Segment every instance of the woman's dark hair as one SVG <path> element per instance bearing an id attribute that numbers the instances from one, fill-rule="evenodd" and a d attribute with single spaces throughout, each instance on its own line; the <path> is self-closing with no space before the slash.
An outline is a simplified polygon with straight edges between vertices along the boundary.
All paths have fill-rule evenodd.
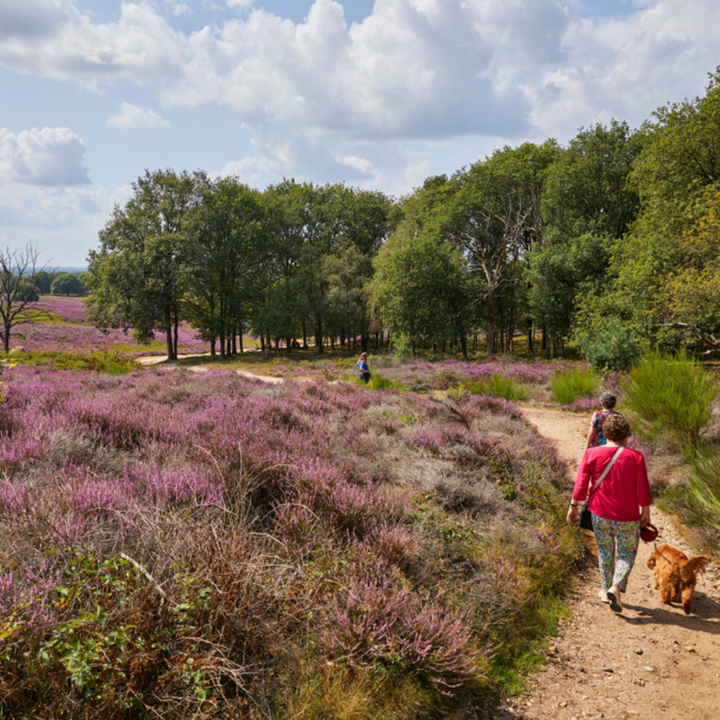
<path id="1" fill-rule="evenodd" d="M 617 413 L 613 413 L 606 418 L 602 425 L 602 429 L 603 433 L 608 440 L 615 442 L 621 441 L 630 436 L 631 432 L 629 423 L 625 417 Z"/>
<path id="2" fill-rule="evenodd" d="M 603 392 L 599 398 L 599 401 L 602 407 L 609 410 L 614 408 L 616 404 L 616 397 L 612 393 L 608 392 Z"/>

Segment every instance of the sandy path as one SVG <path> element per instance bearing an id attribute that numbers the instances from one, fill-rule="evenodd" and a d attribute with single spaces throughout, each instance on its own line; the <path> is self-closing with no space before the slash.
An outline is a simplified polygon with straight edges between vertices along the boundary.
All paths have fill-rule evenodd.
<path id="1" fill-rule="evenodd" d="M 597 598 L 599 574 L 594 562 L 580 572 L 568 595 L 572 616 L 562 624 L 558 637 L 551 647 L 549 663 L 534 677 L 529 692 L 498 709 L 495 718 L 521 718 L 525 720 L 578 720 L 582 718 L 675 720 L 686 718 L 720 719 L 720 580 L 715 562 L 708 574 L 699 580 L 695 595 L 695 615 L 685 616 L 679 605 L 661 605 L 653 588 L 652 574 L 645 564 L 653 545 L 642 543 L 624 600 L 623 614 L 615 614 Z M 525 415 L 543 436 L 553 441 L 575 471 L 583 452 L 588 418 L 552 410 L 525 408 Z M 677 546 L 689 555 L 693 554 L 680 538 L 667 517 L 653 510 L 653 522 L 661 532 L 657 542 Z"/>
<path id="2" fill-rule="evenodd" d="M 168 362 L 167 357 L 164 355 L 160 356 L 143 356 L 136 358 L 137 362 L 144 366 L 155 366 L 163 364 L 163 367 L 170 368 L 179 368 L 180 366 L 173 362 Z M 278 384 L 284 382 L 283 378 L 268 376 L 263 376 L 240 370 L 236 370 L 235 373 L 245 377 L 258 380 L 272 384 Z M 197 366 L 189 366 L 183 368 L 197 373 L 207 372 L 213 368 L 205 365 L 199 365 Z M 181 358 L 195 357 L 210 356 L 207 354 L 198 354 L 194 355 L 183 355 Z"/>

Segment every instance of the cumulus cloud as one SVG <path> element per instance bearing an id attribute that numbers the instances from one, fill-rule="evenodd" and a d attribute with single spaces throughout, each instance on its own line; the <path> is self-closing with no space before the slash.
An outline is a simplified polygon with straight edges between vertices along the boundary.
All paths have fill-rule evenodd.
<path id="1" fill-rule="evenodd" d="M 31 73 L 64 80 L 74 80 L 83 84 L 98 85 L 124 79 L 129 79 L 140 84 L 161 82 L 168 79 L 180 77 L 185 60 L 183 56 L 184 39 L 148 4 L 123 3 L 120 7 L 120 18 L 112 23 L 94 23 L 90 14 L 80 12 L 71 0 L 28 0 L 27 6 L 33 12 L 16 12 L 13 8 L 17 3 L 12 0 L 0 0 L 0 28 L 6 17 L 23 31 L 4 36 L 0 30 L 0 64 L 18 72 Z"/>
<path id="2" fill-rule="evenodd" d="M 47 186 L 69 186 L 86 184 L 90 182 L 87 169 L 83 164 L 83 158 L 86 148 L 84 141 L 67 128 L 45 128 L 41 130 L 34 128 L 16 135 L 5 129 L 0 129 L 0 182 Z"/>
<path id="3" fill-rule="evenodd" d="M 153 86 L 167 116 L 174 107 L 196 107 L 206 102 L 230 108 L 255 141 L 256 157 L 238 161 L 237 168 L 253 177 L 318 174 L 361 181 L 388 175 L 382 164 L 392 146 L 395 160 L 423 167 L 403 155 L 400 143 L 433 142 L 458 137 L 491 138 L 501 144 L 533 138 L 555 137 L 565 142 L 582 126 L 616 117 L 639 124 L 660 104 L 681 97 L 715 66 L 720 4 L 713 0 L 636 0 L 624 3 L 622 15 L 591 16 L 587 3 L 552 0 L 375 0 L 371 15 L 349 26 L 339 1 L 314 0 L 305 21 L 298 24 L 262 9 L 262 0 L 224 0 L 225 19 L 190 33 L 178 31 L 156 8 L 182 12 L 193 5 L 185 0 L 122 2 L 116 20 L 98 23 L 72 0 L 0 0 L 0 64 L 15 70 L 100 86 L 123 80 Z M 125 105 L 108 123 L 119 128 L 165 126 L 166 120 L 150 109 Z M 397 165 L 397 177 L 404 175 L 404 166 Z"/>
<path id="4" fill-rule="evenodd" d="M 193 105 L 204 101 L 229 105 L 251 129 L 260 133 L 278 129 L 283 136 L 291 128 L 338 134 L 346 138 L 447 137 L 454 134 L 495 132 L 501 128 L 509 137 L 525 130 L 530 109 L 523 92 L 511 86 L 497 87 L 489 76 L 494 48 L 473 29 L 473 15 L 465 2 L 441 0 L 377 0 L 372 16 L 348 28 L 341 5 L 331 0 L 316 0 L 305 22 L 297 25 L 257 9 L 244 21 L 228 21 L 219 34 L 206 30 L 191 36 L 191 62 L 181 83 L 171 86 L 163 97 L 167 103 Z"/>
<path id="5" fill-rule="evenodd" d="M 720 21 L 720 6 L 712 0 L 659 0 L 648 2 L 636 2 L 633 11 L 616 18 L 572 18 L 562 39 L 566 62 L 544 72 L 535 83 L 527 84 L 526 90 L 533 103 L 533 120 L 544 130 L 566 135 L 581 126 L 616 117 L 638 126 L 656 108 L 669 102 L 683 99 L 692 88 L 691 94 L 700 94 L 707 73 L 714 70 L 718 61 L 716 39 Z"/>
<path id="6" fill-rule="evenodd" d="M 41 264 L 81 266 L 85 264 L 89 250 L 97 247 L 98 232 L 105 224 L 113 207 L 114 197 L 105 190 L 87 187 L 47 188 L 19 184 L 3 185 L 3 190 L 0 194 L 0 247 L 24 247 L 29 241 L 40 250 Z"/>
<path id="7" fill-rule="evenodd" d="M 135 129 L 160 129 L 170 127 L 170 122 L 160 116 L 158 113 L 151 109 L 123 102 L 120 111 L 108 119 L 108 125 L 122 130 Z"/>

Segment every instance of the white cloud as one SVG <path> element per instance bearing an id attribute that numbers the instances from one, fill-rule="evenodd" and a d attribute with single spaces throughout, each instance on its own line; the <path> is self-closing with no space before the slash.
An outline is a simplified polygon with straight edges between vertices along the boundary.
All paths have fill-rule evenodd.
<path id="1" fill-rule="evenodd" d="M 111 126 L 122 130 L 135 129 L 158 128 L 158 129 L 170 127 L 170 122 L 160 116 L 158 113 L 151 109 L 133 105 L 123 101 L 120 111 L 108 119 L 107 124 Z"/>
<path id="2" fill-rule="evenodd" d="M 36 41 L 41 38 L 52 34 L 69 19 L 72 8 L 62 0 L 24 0 L 20 2 L 9 0 L 1 0 L 0 5 L 0 42 L 10 39 L 14 41 Z"/>
<path id="3" fill-rule="evenodd" d="M 620 18 L 572 20 L 562 41 L 568 58 L 564 63 L 546 72 L 539 82 L 527 85 L 528 94 L 532 97 L 535 122 L 546 132 L 569 135 L 582 125 L 587 126 L 597 121 L 606 122 L 613 117 L 626 120 L 632 125 L 640 125 L 658 106 L 702 93 L 708 72 L 713 71 L 718 63 L 717 35 L 720 24 L 720 6 L 713 0 L 661 0 L 654 2 L 637 2 L 636 9 Z"/>
<path id="4" fill-rule="evenodd" d="M 83 158 L 86 148 L 84 141 L 67 128 L 45 128 L 41 130 L 35 128 L 15 135 L 6 129 L 0 129 L 0 182 L 48 186 L 68 186 L 86 184 L 90 182 L 87 169 L 83 164 Z"/>
<path id="5" fill-rule="evenodd" d="M 23 247 L 29 242 L 37 246 L 42 264 L 83 266 L 89 250 L 97 247 L 98 232 L 105 225 L 112 209 L 114 198 L 104 190 L 85 187 L 45 188 L 19 184 L 4 185 L 0 198 L 0 247 Z"/>
<path id="6" fill-rule="evenodd" d="M 0 34 L 0 64 L 16 71 L 65 80 L 75 80 L 81 84 L 90 86 L 112 82 L 125 78 L 141 84 L 157 82 L 181 76 L 184 63 L 183 51 L 184 41 L 182 35 L 174 31 L 170 25 L 147 4 L 123 3 L 120 8 L 120 18 L 114 23 L 93 23 L 90 15 L 81 13 L 70 0 L 27 0 L 32 12 L 25 13 L 14 24 L 22 24 L 22 31 L 5 38 Z M 0 0 L 0 28 L 7 15 L 12 20 L 15 14 L 12 8 L 15 0 Z"/>
<path id="7" fill-rule="evenodd" d="M 174 108 L 212 103 L 230 108 L 252 137 L 257 155 L 228 164 L 223 173 L 234 171 L 253 184 L 278 181 L 283 175 L 331 180 L 403 182 L 429 164 L 434 142 L 462 136 L 499 144 L 554 137 L 565 143 L 582 126 L 616 117 L 638 125 L 660 104 L 701 92 L 708 72 L 716 67 L 720 6 L 715 0 L 636 0 L 623 3 L 621 16 L 592 18 L 592 3 L 564 0 L 376 0 L 370 17 L 349 26 L 339 1 L 315 0 L 304 22 L 296 24 L 262 9 L 262 0 L 224 0 L 226 19 L 188 34 L 178 31 L 154 7 L 168 6 L 178 12 L 195 5 L 184 0 L 121 3 L 117 20 L 98 23 L 71 0 L 0 0 L 0 64 L 15 70 L 102 87 L 124 80 L 153 87 L 163 108 L 162 117 L 156 111 L 126 104 L 108 122 L 115 127 L 165 127 Z M 411 157 L 400 143 L 428 143 L 428 158 Z M 26 171 L 27 183 L 53 175 Z"/>
<path id="8" fill-rule="evenodd" d="M 173 15 L 178 16 L 191 14 L 192 10 L 191 6 L 184 0 L 164 0 L 164 4 L 169 8 Z"/>
<path id="9" fill-rule="evenodd" d="M 648 114 L 659 93 L 686 87 L 689 79 L 714 68 L 720 7 L 714 0 L 647 0 L 626 4 L 624 14 L 616 19 L 583 19 L 554 0 L 376 0 L 371 16 L 348 27 L 341 4 L 332 0 L 314 0 L 306 21 L 297 25 L 258 8 L 252 0 L 224 0 L 227 7 L 249 13 L 187 35 L 177 31 L 148 4 L 124 2 L 116 22 L 96 23 L 69 0 L 29 0 L 22 4 L 0 0 L 0 63 L 17 70 L 99 85 L 123 78 L 154 86 L 166 105 L 194 106 L 207 102 L 229 106 L 262 145 L 275 145 L 278 157 L 289 133 L 316 143 L 399 138 L 446 138 L 463 134 L 520 139 L 534 132 L 552 132 L 629 111 Z M 187 6 L 185 0 L 163 0 L 177 11 Z M 128 123 L 122 113 L 113 123 Z M 159 123 L 148 116 L 142 122 Z"/>
<path id="10" fill-rule="evenodd" d="M 338 163 L 354 170 L 363 175 L 369 175 L 373 169 L 373 165 L 368 159 L 355 156 L 346 156 L 338 159 Z"/>

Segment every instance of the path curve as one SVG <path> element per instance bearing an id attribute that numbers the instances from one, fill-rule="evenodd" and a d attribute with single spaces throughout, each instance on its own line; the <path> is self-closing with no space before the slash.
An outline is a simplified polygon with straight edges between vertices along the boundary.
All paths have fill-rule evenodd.
<path id="1" fill-rule="evenodd" d="M 642 543 L 630 580 L 622 614 L 615 614 L 598 599 L 599 573 L 594 561 L 579 572 L 567 594 L 572 616 L 561 624 L 558 636 L 551 646 L 548 664 L 533 677 L 531 688 L 526 694 L 503 705 L 494 716 L 499 719 L 520 718 L 524 720 L 579 720 L 587 718 L 603 718 L 607 720 L 677 720 L 681 718 L 720 719 L 720 580 L 715 562 L 710 572 L 699 580 L 695 595 L 695 615 L 685 616 L 679 605 L 661 605 L 653 586 L 652 574 L 645 564 L 653 545 Z M 584 449 L 588 418 L 575 414 L 547 409 L 523 408 L 526 417 L 542 435 L 553 442 L 575 473 Z M 666 543 L 693 554 L 676 532 L 669 518 L 653 508 L 653 523 L 660 529 L 659 544 Z"/>
<path id="2" fill-rule="evenodd" d="M 162 365 L 166 368 L 176 369 L 180 368 L 199 373 L 210 371 L 212 368 L 206 365 L 190 366 L 181 366 L 171 361 L 168 361 L 166 356 L 143 356 L 135 358 L 138 363 L 144 366 L 155 366 Z M 240 370 L 234 370 L 236 374 L 252 379 L 259 380 L 271 384 L 279 384 L 284 382 L 283 378 L 268 376 L 263 376 Z M 180 355 L 179 359 L 194 357 L 211 357 L 206 353 L 201 354 Z"/>

